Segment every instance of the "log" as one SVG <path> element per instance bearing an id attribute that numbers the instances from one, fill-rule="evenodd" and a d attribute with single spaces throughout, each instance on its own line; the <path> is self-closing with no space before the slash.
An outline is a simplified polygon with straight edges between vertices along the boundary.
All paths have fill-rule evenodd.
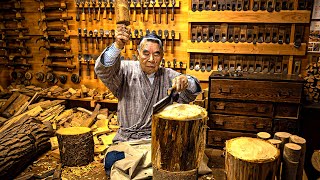
<path id="1" fill-rule="evenodd" d="M 272 139 L 268 139 L 268 143 L 269 142 L 275 146 L 275 147 L 279 149 L 280 147 L 280 145 L 282 141 L 280 140 Z"/>
<path id="2" fill-rule="evenodd" d="M 296 179 L 300 156 L 301 150 L 301 146 L 298 145 L 293 143 L 286 143 L 284 147 L 283 158 L 283 163 L 282 167 L 281 180 L 292 180 Z"/>
<path id="3" fill-rule="evenodd" d="M 20 94 L 21 93 L 16 92 L 14 93 L 13 93 L 3 106 L 2 106 L 0 110 L 0 114 L 4 112 L 9 106 L 9 104 L 10 106 L 12 102 L 13 103 L 17 98 Z"/>
<path id="4" fill-rule="evenodd" d="M 226 151 L 225 164 L 227 179 L 247 180 L 248 179 L 270 180 L 274 180 L 275 178 L 278 167 L 278 161 L 280 153 L 278 149 L 274 146 L 266 141 L 257 138 L 243 137 L 239 137 L 226 141 Z"/>
<path id="5" fill-rule="evenodd" d="M 99 110 L 101 106 L 100 104 L 97 104 L 95 108 L 90 117 L 85 120 L 81 125 L 81 126 L 86 127 L 91 127 L 95 122 L 97 116 L 99 112 Z"/>
<path id="6" fill-rule="evenodd" d="M 319 172 L 320 172 L 320 150 L 315 150 L 312 155 L 311 160 L 312 165 L 315 169 L 316 170 Z"/>
<path id="7" fill-rule="evenodd" d="M 50 144 L 49 139 L 52 134 L 50 124 L 44 124 L 27 115 L 25 115 L 15 122 L 9 127 L 0 133 L 0 179 L 12 179 L 16 176 L 27 167 L 30 163 L 34 161 L 37 156 L 50 149 Z"/>
<path id="8" fill-rule="evenodd" d="M 284 132 L 276 132 L 274 135 L 274 139 L 280 140 L 281 142 L 279 146 L 280 152 L 280 163 L 279 168 L 277 174 L 278 179 L 280 177 L 281 177 L 282 162 L 283 160 L 283 153 L 284 145 L 289 142 L 289 138 L 291 135 L 290 133 Z"/>
<path id="9" fill-rule="evenodd" d="M 152 153 L 153 179 L 182 179 L 197 179 L 197 170 L 203 158 L 205 145 L 206 128 L 207 118 L 207 113 L 205 109 L 196 105 L 182 104 L 174 104 L 167 107 L 159 113 L 153 115 L 152 120 L 152 145 L 151 143 Z"/>
<path id="10" fill-rule="evenodd" d="M 289 141 L 290 143 L 294 143 L 301 146 L 301 151 L 299 161 L 299 165 L 298 167 L 296 179 L 298 180 L 302 180 L 303 174 L 304 164 L 305 160 L 306 146 L 306 140 L 303 138 L 296 135 L 292 135 L 289 137 Z"/>
<path id="11" fill-rule="evenodd" d="M 265 132 L 260 132 L 258 133 L 257 134 L 257 138 L 261 139 L 266 140 L 270 139 L 271 135 L 269 133 Z"/>
<path id="12" fill-rule="evenodd" d="M 71 127 L 69 128 L 60 128 L 56 133 L 58 140 L 60 156 L 60 159 L 63 166 L 81 166 L 86 165 L 93 161 L 94 159 L 94 145 L 93 136 L 90 128 L 84 127 Z"/>

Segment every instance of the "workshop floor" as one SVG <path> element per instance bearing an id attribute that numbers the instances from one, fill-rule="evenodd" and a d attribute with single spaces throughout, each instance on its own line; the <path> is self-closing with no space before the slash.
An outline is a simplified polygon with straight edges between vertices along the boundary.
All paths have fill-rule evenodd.
<path id="1" fill-rule="evenodd" d="M 64 167 L 62 171 L 62 180 L 85 180 L 89 179 L 94 180 L 106 180 L 110 178 L 106 176 L 104 169 L 103 164 L 98 158 L 97 160 L 93 162 L 86 166 L 78 167 Z M 30 174 L 34 174 L 41 175 L 57 167 L 59 160 L 59 158 L 56 151 L 50 151 L 40 157 L 25 169 L 25 171 L 20 174 L 17 178 L 25 176 Z M 212 169 L 212 173 L 205 175 L 199 177 L 199 180 L 225 180 L 224 163 L 224 158 L 221 150 L 211 149 L 206 149 L 206 153 L 209 158 L 208 166 Z"/>

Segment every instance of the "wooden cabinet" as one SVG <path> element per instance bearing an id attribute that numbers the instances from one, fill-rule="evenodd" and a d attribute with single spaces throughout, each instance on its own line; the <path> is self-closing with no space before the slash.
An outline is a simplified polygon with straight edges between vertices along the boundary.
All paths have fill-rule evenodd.
<path id="1" fill-rule="evenodd" d="M 218 73 L 212 73 L 209 79 L 209 105 L 208 110 L 209 116 L 208 127 L 209 125 L 207 144 L 211 146 L 221 147 L 224 146 L 224 141 L 239 136 L 255 136 L 256 132 L 265 131 L 271 133 L 278 131 L 285 131 L 293 133 L 298 133 L 299 129 L 299 115 L 302 97 L 303 84 L 303 80 L 297 76 L 289 75 L 283 76 L 267 74 L 258 76 L 255 74 L 245 74 L 239 77 L 222 76 Z"/>

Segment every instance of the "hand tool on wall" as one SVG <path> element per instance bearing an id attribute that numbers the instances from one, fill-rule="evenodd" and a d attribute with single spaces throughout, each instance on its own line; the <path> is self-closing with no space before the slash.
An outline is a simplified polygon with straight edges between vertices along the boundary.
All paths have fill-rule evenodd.
<path id="1" fill-rule="evenodd" d="M 269 12 L 273 12 L 274 8 L 274 0 L 268 0 L 267 5 L 267 11 Z"/>
<path id="2" fill-rule="evenodd" d="M 69 42 L 70 40 L 70 36 L 61 36 L 61 37 L 54 35 L 56 36 L 44 36 L 37 39 L 36 42 L 36 44 L 39 40 L 47 42 L 48 44 L 53 43 L 62 43 Z"/>
<path id="3" fill-rule="evenodd" d="M 228 24 L 226 23 L 222 23 L 221 26 L 221 42 L 223 42 L 223 43 L 227 41 L 227 36 Z"/>
<path id="4" fill-rule="evenodd" d="M 285 35 L 285 26 L 280 26 L 279 29 L 278 40 L 278 44 L 283 44 L 285 40 L 284 41 Z"/>
<path id="5" fill-rule="evenodd" d="M 222 10 L 221 11 L 227 10 L 226 9 L 226 4 L 225 0 L 218 0 L 218 11 Z"/>
<path id="6" fill-rule="evenodd" d="M 275 11 L 277 12 L 281 12 L 279 11 L 283 8 L 281 6 L 282 4 L 281 0 L 275 0 Z"/>
<path id="7" fill-rule="evenodd" d="M 177 62 L 175 57 L 173 60 L 173 68 L 176 69 L 177 67 Z"/>
<path id="8" fill-rule="evenodd" d="M 182 69 L 183 67 L 183 62 L 180 61 L 179 64 L 180 69 L 180 73 L 183 73 Z"/>
<path id="9" fill-rule="evenodd" d="M 143 22 L 144 20 L 144 14 L 143 10 L 144 6 L 144 0 L 139 0 L 140 8 L 140 21 Z"/>
<path id="10" fill-rule="evenodd" d="M 96 28 L 93 33 L 94 33 L 95 39 L 96 44 L 95 42 L 96 45 L 96 49 L 99 50 L 99 46 L 98 35 L 98 31 Z"/>
<path id="11" fill-rule="evenodd" d="M 106 41 L 105 46 L 108 46 L 109 44 L 109 39 L 110 31 L 109 30 L 105 30 Z"/>
<path id="12" fill-rule="evenodd" d="M 204 8 L 205 3 L 204 0 L 199 0 L 198 9 L 198 11 L 202 11 Z"/>
<path id="13" fill-rule="evenodd" d="M 96 59 L 99 57 L 97 55 L 91 56 L 90 54 L 90 60 L 91 58 L 94 62 L 95 65 Z M 97 79 L 97 75 L 95 71 L 94 72 L 94 79 Z M 121 57 L 120 56 L 120 58 L 121 58 Z"/>
<path id="14" fill-rule="evenodd" d="M 300 73 L 301 67 L 301 59 L 297 59 L 297 61 L 295 58 L 294 62 L 293 73 L 297 75 L 301 74 Z"/>
<path id="15" fill-rule="evenodd" d="M 102 0 L 98 0 L 98 12 L 97 21 L 100 21 L 101 10 Z"/>
<path id="16" fill-rule="evenodd" d="M 146 36 L 150 34 L 150 30 L 148 29 L 146 29 Z"/>
<path id="17" fill-rule="evenodd" d="M 132 33 L 130 33 L 130 50 L 133 50 L 134 44 L 133 38 L 132 37 Z"/>
<path id="18" fill-rule="evenodd" d="M 150 2 L 152 6 L 153 16 L 153 24 L 156 24 L 156 16 L 155 7 L 156 1 L 155 0 L 151 0 L 151 2 Z"/>
<path id="19" fill-rule="evenodd" d="M 162 29 L 158 30 L 158 35 L 160 38 L 161 40 L 162 38 L 162 30 L 160 30 Z"/>
<path id="20" fill-rule="evenodd" d="M 134 9 L 133 16 L 133 22 L 136 22 L 136 15 L 137 7 L 136 9 L 138 2 L 138 0 L 133 0 Z"/>
<path id="21" fill-rule="evenodd" d="M 247 43 L 251 43 L 253 40 L 253 33 L 254 29 L 253 25 L 248 25 L 247 28 Z"/>
<path id="22" fill-rule="evenodd" d="M 113 44 L 115 41 L 115 30 L 113 28 L 111 31 L 112 41 Z"/>
<path id="23" fill-rule="evenodd" d="M 263 43 L 265 40 L 265 26 L 263 25 L 259 25 L 258 41 L 258 43 Z"/>
<path id="24" fill-rule="evenodd" d="M 92 22 L 92 20 L 90 8 L 91 4 L 90 0 L 87 0 L 88 10 L 88 18 L 89 22 Z"/>
<path id="25" fill-rule="evenodd" d="M 81 42 L 82 34 L 81 36 L 82 30 L 81 28 L 78 28 L 78 52 L 82 52 L 82 46 Z"/>
<path id="26" fill-rule="evenodd" d="M 236 56 L 232 55 L 230 56 L 229 57 L 229 72 L 234 72 L 236 69 Z"/>
<path id="27" fill-rule="evenodd" d="M 256 44 L 258 40 L 259 28 L 259 26 L 255 25 L 253 27 L 253 44 Z"/>
<path id="28" fill-rule="evenodd" d="M 81 0 L 82 9 L 82 13 L 81 17 L 82 15 L 81 20 L 83 21 L 87 20 L 85 18 L 85 0 Z"/>
<path id="29" fill-rule="evenodd" d="M 165 0 L 166 14 L 166 16 L 165 23 L 168 24 L 168 10 L 169 0 Z"/>
<path id="30" fill-rule="evenodd" d="M 131 10 L 130 12 L 131 6 L 131 2 L 132 4 L 131 0 L 128 0 L 128 7 L 129 15 L 131 15 Z"/>
<path id="31" fill-rule="evenodd" d="M 254 11 L 258 11 L 260 8 L 260 0 L 254 0 L 253 5 L 253 9 L 252 10 Z"/>
<path id="32" fill-rule="evenodd" d="M 103 0 L 104 2 L 104 6 L 103 19 L 106 19 L 107 17 L 107 7 L 108 1 L 107 0 Z"/>
<path id="33" fill-rule="evenodd" d="M 171 47 L 171 54 L 174 54 L 174 44 L 175 32 L 173 29 L 171 32 L 171 37 L 172 41 L 170 42 L 172 42 Z"/>
<path id="34" fill-rule="evenodd" d="M 231 1 L 232 0 L 225 0 L 226 2 L 225 1 L 226 6 L 226 10 L 232 10 L 231 4 L 232 6 Z"/>
<path id="35" fill-rule="evenodd" d="M 264 73 L 264 74 L 269 72 L 269 65 L 270 61 L 269 61 L 268 57 L 264 56 L 263 58 L 262 56 L 262 62 L 263 60 L 262 67 L 262 71 L 260 72 Z"/>
<path id="36" fill-rule="evenodd" d="M 144 17 L 145 22 L 148 22 L 149 10 L 150 0 L 145 0 L 146 11 L 145 12 L 145 19 Z"/>
<path id="37" fill-rule="evenodd" d="M 243 0 L 243 11 L 247 11 L 249 8 L 249 0 Z"/>
<path id="38" fill-rule="evenodd" d="M 139 33 L 140 38 L 144 37 L 143 36 L 143 30 L 141 29 L 140 28 Z"/>
<path id="39" fill-rule="evenodd" d="M 54 5 L 45 5 L 47 6 L 43 6 L 42 8 L 39 8 L 39 11 L 42 13 L 53 11 L 58 11 L 56 10 L 60 11 L 63 11 L 67 9 L 67 8 L 66 6 Z M 21 10 L 23 10 L 22 8 Z"/>
<path id="40" fill-rule="evenodd" d="M 209 72 L 212 70 L 212 66 L 213 62 L 212 64 L 213 60 L 213 56 L 209 55 L 207 55 L 206 67 L 206 71 Z"/>
<path id="41" fill-rule="evenodd" d="M 103 29 L 100 29 L 99 33 L 100 31 L 100 39 L 101 49 L 104 49 L 103 43 L 104 45 L 103 41 L 104 31 Z"/>
<path id="42" fill-rule="evenodd" d="M 171 62 L 169 61 L 167 61 L 167 67 L 170 68 L 171 68 Z"/>
<path id="43" fill-rule="evenodd" d="M 231 0 L 231 9 L 232 11 L 236 11 L 237 9 L 237 0 Z"/>
<path id="44" fill-rule="evenodd" d="M 236 10 L 239 11 L 243 10 L 243 0 L 238 0 L 237 4 L 236 7 L 237 5 Z"/>
<path id="45" fill-rule="evenodd" d="M 191 28 L 191 42 L 195 42 L 197 39 L 197 26 L 196 25 L 192 25 Z"/>
<path id="46" fill-rule="evenodd" d="M 91 48 L 94 49 L 93 36 L 93 31 L 91 30 L 90 29 L 89 34 L 90 38 Z"/>
<path id="47" fill-rule="evenodd" d="M 194 69 L 195 55 L 194 54 L 190 54 L 189 67 L 190 70 L 193 70 Z"/>
<path id="48" fill-rule="evenodd" d="M 86 76 L 89 77 L 90 77 L 90 55 L 88 54 L 84 54 L 84 60 L 86 63 Z"/>
<path id="49" fill-rule="evenodd" d="M 46 46 L 41 46 L 39 47 L 39 51 L 43 48 L 47 50 L 57 50 L 70 51 L 71 49 L 71 47 L 65 46 L 50 46 L 44 45 Z"/>
<path id="50" fill-rule="evenodd" d="M 109 0 L 109 4 L 110 8 L 109 15 L 108 19 L 111 20 L 112 20 L 112 9 L 114 2 L 114 0 Z"/>
<path id="51" fill-rule="evenodd" d="M 288 10 L 288 0 L 282 0 L 281 5 L 281 9 L 284 10 Z"/>
<path id="52" fill-rule="evenodd" d="M 199 0 L 192 0 L 192 6 L 191 10 L 194 12 L 198 10 L 199 2 Z"/>
<path id="53" fill-rule="evenodd" d="M 57 68 L 58 69 L 62 69 L 60 68 L 65 69 L 68 71 L 72 71 L 70 70 L 76 69 L 76 65 L 71 65 L 57 64 L 50 64 L 46 65 L 46 66 L 53 69 Z"/>
<path id="54" fill-rule="evenodd" d="M 212 4 L 212 0 L 205 0 L 205 10 L 207 11 L 211 10 Z"/>
<path id="55" fill-rule="evenodd" d="M 6 51 L 6 54 L 10 54 L 7 52 L 18 52 L 24 55 L 28 54 L 29 53 L 29 49 L 28 47 L 18 46 L 8 46 L 6 47 L 0 47 L 0 50 L 2 50 Z"/>
<path id="56" fill-rule="evenodd" d="M 150 33 L 157 35 L 156 30 L 152 30 L 152 32 Z"/>
<path id="57" fill-rule="evenodd" d="M 262 10 L 263 11 L 267 9 L 267 4 L 266 0 L 260 0 L 260 10 Z"/>
<path id="58" fill-rule="evenodd" d="M 204 42 L 208 41 L 209 26 L 207 25 L 203 25 L 202 32 L 202 41 Z"/>
<path id="59" fill-rule="evenodd" d="M 85 41 L 85 51 L 88 51 L 88 43 L 87 34 L 87 30 L 85 27 L 83 30 Z"/>
<path id="60" fill-rule="evenodd" d="M 298 8 L 296 9 L 301 10 L 306 10 L 306 0 L 298 0 Z"/>
<path id="61" fill-rule="evenodd" d="M 220 25 L 215 25 L 215 32 L 214 36 L 215 42 L 219 42 L 220 40 L 221 33 L 220 26 Z"/>
<path id="62" fill-rule="evenodd" d="M 197 71 L 201 70 L 200 69 L 200 68 L 201 54 L 196 54 L 195 57 L 195 64 L 194 69 Z"/>
<path id="63" fill-rule="evenodd" d="M 232 43 L 233 41 L 234 43 L 234 25 L 229 25 L 228 28 L 228 42 Z"/>
<path id="64" fill-rule="evenodd" d="M 79 7 L 80 5 L 80 0 L 77 0 L 76 2 L 77 10 L 76 21 L 80 21 L 80 11 L 79 13 L 80 9 Z"/>
<path id="65" fill-rule="evenodd" d="M 296 26 L 295 31 L 294 47 L 297 48 L 299 48 L 300 47 L 303 40 L 303 36 L 304 26 L 300 25 L 301 26 Z"/>
<path id="66" fill-rule="evenodd" d="M 270 43 L 271 42 L 271 38 L 272 28 L 270 25 L 267 25 L 266 29 L 265 27 L 265 43 Z"/>
<path id="67" fill-rule="evenodd" d="M 208 37 L 209 35 L 209 40 L 207 41 L 212 42 L 214 41 L 214 25 L 209 25 L 209 33 Z"/>
<path id="68" fill-rule="evenodd" d="M 205 72 L 206 66 L 206 55 L 202 55 L 200 60 L 201 68 L 200 67 L 201 72 Z"/>
<path id="69" fill-rule="evenodd" d="M 272 29 L 272 43 L 278 43 L 278 33 L 279 35 L 278 26 L 276 25 L 274 25 Z"/>
<path id="70" fill-rule="evenodd" d="M 176 0 L 172 0 L 171 2 L 172 6 L 172 12 L 171 17 L 171 21 L 174 21 L 174 16 L 175 12 L 174 9 L 176 4 Z"/>
<path id="71" fill-rule="evenodd" d="M 197 42 L 201 42 L 202 38 L 202 26 L 200 25 L 197 26 L 196 34 Z"/>
<path id="72" fill-rule="evenodd" d="M 95 8 L 96 4 L 96 0 L 92 0 L 92 9 L 93 19 L 96 20 L 96 13 Z"/>
<path id="73" fill-rule="evenodd" d="M 67 20 L 73 20 L 73 17 L 72 16 L 69 16 L 65 17 L 48 17 L 41 19 L 38 20 L 38 24 L 40 27 L 40 22 L 44 23 L 42 22 L 44 22 L 48 23 L 46 22 L 62 21 L 63 22 Z"/>
<path id="74" fill-rule="evenodd" d="M 275 73 L 281 73 L 283 68 L 282 63 L 282 57 L 275 57 L 276 61 L 275 62 Z"/>
<path id="75" fill-rule="evenodd" d="M 158 24 L 161 24 L 161 15 L 162 13 L 161 12 L 162 8 L 163 0 L 158 0 L 159 8 L 158 22 Z"/>
<path id="76" fill-rule="evenodd" d="M 291 29 L 291 28 L 292 27 L 286 27 L 285 30 L 285 42 L 286 44 L 290 44 Z"/>
<path id="77" fill-rule="evenodd" d="M 217 10 L 217 0 L 212 0 L 212 6 L 211 10 L 213 11 Z"/>
<path id="78" fill-rule="evenodd" d="M 45 59 L 52 61 L 51 62 L 55 61 L 55 62 L 59 61 L 57 62 L 68 62 L 66 61 L 70 60 L 74 58 L 74 55 L 49 55 L 43 58 L 43 64 Z"/>
<path id="79" fill-rule="evenodd" d="M 294 6 L 295 0 L 288 0 L 288 9 L 290 10 L 294 10 Z"/>
<path id="80" fill-rule="evenodd" d="M 165 60 L 164 57 L 161 61 L 161 65 L 159 66 L 164 67 L 165 67 Z"/>
<path id="81" fill-rule="evenodd" d="M 78 66 L 79 70 L 78 68 L 78 74 L 80 78 L 82 75 L 82 67 L 81 62 L 82 56 L 80 53 L 78 56 L 78 64 L 79 68 Z"/>
<path id="82" fill-rule="evenodd" d="M 135 45 L 135 50 L 137 50 L 137 48 L 139 41 L 139 36 L 138 38 L 139 34 L 139 33 L 138 29 L 135 29 L 134 32 L 135 39 L 135 43 L 136 47 Z"/>
<path id="83" fill-rule="evenodd" d="M 168 30 L 164 30 L 165 43 L 164 44 L 164 52 L 168 51 L 167 50 L 167 41 L 169 34 Z"/>

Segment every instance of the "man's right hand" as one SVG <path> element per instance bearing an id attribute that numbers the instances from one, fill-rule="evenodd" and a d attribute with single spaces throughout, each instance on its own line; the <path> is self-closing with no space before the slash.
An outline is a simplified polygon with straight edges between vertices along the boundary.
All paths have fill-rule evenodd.
<path id="1" fill-rule="evenodd" d="M 129 41 L 130 37 L 130 33 L 131 33 L 130 29 L 127 28 L 126 25 L 122 24 L 117 24 L 117 28 L 115 32 L 115 44 L 116 48 L 121 49 L 123 49 L 125 45 L 126 42 Z"/>

